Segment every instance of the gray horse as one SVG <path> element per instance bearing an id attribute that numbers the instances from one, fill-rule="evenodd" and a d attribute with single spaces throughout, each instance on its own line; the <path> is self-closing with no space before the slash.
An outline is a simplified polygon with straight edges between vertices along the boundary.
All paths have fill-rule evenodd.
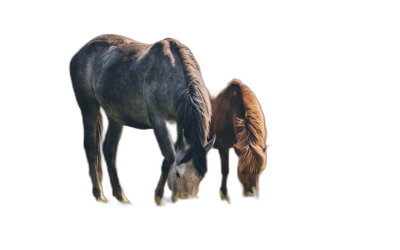
<path id="1" fill-rule="evenodd" d="M 118 144 L 124 125 L 140 129 L 153 129 L 164 159 L 162 165 L 162 173 L 155 191 L 155 199 L 157 204 L 161 204 L 166 180 L 173 194 L 173 201 L 177 198 L 186 198 L 197 193 L 199 184 L 207 170 L 206 154 L 213 145 L 215 137 L 207 143 L 207 139 L 209 135 L 211 116 L 211 107 L 209 94 L 203 83 L 198 65 L 189 49 L 174 39 L 165 39 L 152 45 L 142 44 L 122 36 L 112 35 L 102 35 L 88 42 L 72 59 L 70 65 L 70 73 L 76 98 L 82 114 L 84 130 L 84 146 L 89 166 L 89 171 L 93 186 L 93 194 L 97 200 L 106 202 L 102 189 L 101 182 L 102 173 L 100 148 L 102 125 L 100 106 L 104 109 L 109 121 L 109 126 L 103 146 L 103 151 L 106 161 L 114 196 L 121 202 L 129 202 L 126 198 L 120 185 L 116 169 L 116 155 Z M 174 147 L 166 126 L 166 121 L 177 121 L 178 139 Z"/>

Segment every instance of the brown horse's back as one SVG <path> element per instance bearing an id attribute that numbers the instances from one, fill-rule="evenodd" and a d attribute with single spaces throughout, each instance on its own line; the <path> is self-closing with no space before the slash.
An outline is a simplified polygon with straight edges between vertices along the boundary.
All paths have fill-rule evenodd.
<path id="1" fill-rule="evenodd" d="M 236 140 L 235 123 L 237 117 L 243 118 L 245 114 L 245 108 L 243 103 L 242 94 L 240 87 L 240 82 L 236 80 L 233 80 L 228 87 L 223 90 L 216 98 L 212 100 L 212 113 L 213 111 L 211 130 L 210 136 L 216 134 L 216 141 L 213 148 L 230 148 L 234 145 Z"/>

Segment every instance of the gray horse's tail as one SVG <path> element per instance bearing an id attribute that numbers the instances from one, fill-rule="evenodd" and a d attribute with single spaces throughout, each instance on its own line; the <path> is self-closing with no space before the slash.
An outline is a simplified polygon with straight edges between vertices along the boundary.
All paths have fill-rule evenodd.
<path id="1" fill-rule="evenodd" d="M 100 112 L 99 110 L 99 112 L 97 121 L 96 132 L 96 140 L 97 154 L 97 158 L 96 171 L 99 177 L 100 182 L 102 180 L 102 176 L 101 155 L 101 140 L 103 127 L 102 120 L 102 116 Z"/>

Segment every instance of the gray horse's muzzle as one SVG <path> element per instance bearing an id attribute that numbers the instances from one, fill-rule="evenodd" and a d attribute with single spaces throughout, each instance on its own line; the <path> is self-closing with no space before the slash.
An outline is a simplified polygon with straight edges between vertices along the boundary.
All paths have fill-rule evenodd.
<path id="1" fill-rule="evenodd" d="M 181 193 L 177 192 L 179 193 L 172 193 L 171 196 L 171 201 L 172 203 L 176 203 L 179 200 L 186 200 L 193 199 L 193 198 L 197 199 L 200 197 L 196 194 L 194 195 Z"/>

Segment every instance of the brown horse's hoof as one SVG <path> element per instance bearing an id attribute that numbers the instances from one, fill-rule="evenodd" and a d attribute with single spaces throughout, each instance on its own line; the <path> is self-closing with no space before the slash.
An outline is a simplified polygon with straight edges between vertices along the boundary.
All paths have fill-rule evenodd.
<path id="1" fill-rule="evenodd" d="M 230 200 L 228 195 L 226 194 L 225 196 L 224 194 L 220 189 L 221 200 L 226 200 L 230 205 Z"/>

